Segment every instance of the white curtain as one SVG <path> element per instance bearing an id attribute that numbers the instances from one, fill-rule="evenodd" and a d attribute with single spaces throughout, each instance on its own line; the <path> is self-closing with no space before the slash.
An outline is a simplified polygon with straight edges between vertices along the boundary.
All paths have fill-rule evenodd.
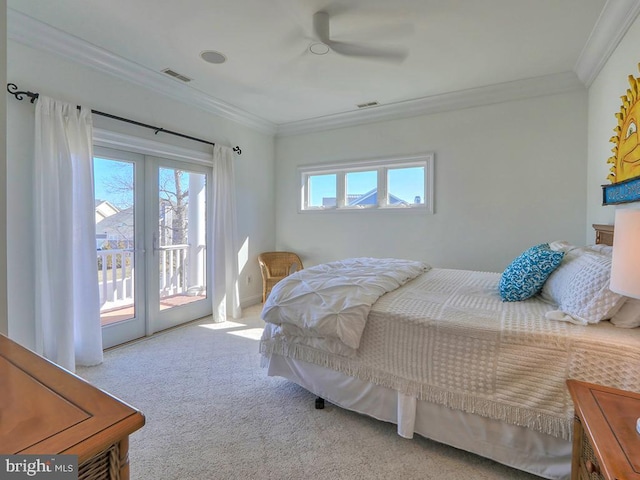
<path id="1" fill-rule="evenodd" d="M 70 371 L 75 371 L 76 365 L 93 365 L 103 362 L 96 252 L 93 180 L 92 123 L 90 110 L 42 96 L 38 98 L 36 109 L 35 144 L 35 207 L 36 321 L 36 345 L 39 352 L 47 358 Z"/>
<path id="2" fill-rule="evenodd" d="M 228 316 L 238 319 L 241 315 L 241 309 L 239 303 L 238 278 L 238 254 L 237 231 L 233 150 L 228 147 L 216 145 L 213 148 L 213 214 L 212 237 L 213 253 L 212 257 L 213 285 L 213 322 L 224 322 Z"/>

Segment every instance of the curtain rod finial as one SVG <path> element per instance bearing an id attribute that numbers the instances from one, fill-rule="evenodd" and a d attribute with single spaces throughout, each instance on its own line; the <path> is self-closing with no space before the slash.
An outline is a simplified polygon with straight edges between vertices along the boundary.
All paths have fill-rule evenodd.
<path id="1" fill-rule="evenodd" d="M 30 103 L 34 103 L 37 98 L 38 98 L 39 94 L 34 92 L 26 91 L 18 91 L 17 85 L 13 83 L 7 83 L 7 91 L 11 94 L 18 100 L 23 100 L 25 95 L 31 98 Z"/>

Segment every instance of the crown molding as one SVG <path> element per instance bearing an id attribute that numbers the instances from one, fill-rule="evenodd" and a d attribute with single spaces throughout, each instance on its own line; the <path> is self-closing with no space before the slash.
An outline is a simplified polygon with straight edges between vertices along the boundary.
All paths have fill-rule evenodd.
<path id="1" fill-rule="evenodd" d="M 573 71 L 459 91 L 380 106 L 365 110 L 347 112 L 277 125 L 277 136 L 286 136 L 389 120 L 434 113 L 538 96 L 560 93 L 580 88 L 589 87 L 630 27 L 640 12 L 640 0 L 607 0 L 605 5 L 582 51 Z"/>
<path id="2" fill-rule="evenodd" d="M 563 73 L 531 78 L 425 97 L 417 99 L 379 106 L 357 111 L 353 111 L 278 125 L 277 136 L 287 136 L 358 125 L 381 121 L 385 121 L 486 105 L 509 101 L 584 89 L 584 85 L 579 80 L 573 71 Z"/>
<path id="3" fill-rule="evenodd" d="M 637 17 L 640 12 L 640 0 L 607 0 L 605 5 L 579 57 L 574 69 L 579 78 L 587 87 L 591 85 L 617 46 Z"/>
<path id="4" fill-rule="evenodd" d="M 144 87 L 166 96 L 209 112 L 232 121 L 265 133 L 274 134 L 276 130 L 275 124 L 180 83 L 161 74 L 126 59 L 12 9 L 7 8 L 7 38 L 32 48 L 58 55 L 102 72 Z"/>
<path id="5" fill-rule="evenodd" d="M 46 51 L 149 89 L 166 96 L 264 133 L 286 136 L 441 112 L 576 90 L 590 85 L 640 12 L 640 0 L 608 0 L 572 72 L 567 72 L 486 86 L 399 102 L 370 108 L 280 124 L 273 123 L 169 78 L 158 72 L 148 69 L 7 7 L 7 32 L 8 38 L 35 49 Z"/>

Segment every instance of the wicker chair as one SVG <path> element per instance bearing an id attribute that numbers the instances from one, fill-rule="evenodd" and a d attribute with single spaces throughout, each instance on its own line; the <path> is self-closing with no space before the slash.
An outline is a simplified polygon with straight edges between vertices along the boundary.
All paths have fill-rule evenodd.
<path id="1" fill-rule="evenodd" d="M 258 257 L 258 261 L 261 269 L 263 281 L 263 294 L 262 301 L 265 302 L 272 289 L 275 284 L 287 276 L 296 271 L 303 269 L 303 265 L 298 255 L 291 252 L 263 252 Z"/>

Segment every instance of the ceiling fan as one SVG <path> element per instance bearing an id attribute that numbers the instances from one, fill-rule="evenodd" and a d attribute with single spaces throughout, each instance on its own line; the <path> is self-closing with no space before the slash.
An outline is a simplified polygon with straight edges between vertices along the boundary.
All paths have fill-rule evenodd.
<path id="1" fill-rule="evenodd" d="M 323 55 L 332 51 L 338 54 L 351 57 L 355 57 L 399 63 L 403 61 L 408 55 L 408 50 L 400 47 L 375 47 L 349 42 L 336 41 L 331 39 L 330 30 L 330 17 L 328 13 L 324 11 L 319 11 L 314 14 L 313 19 L 313 26 L 314 36 L 316 40 L 309 47 L 309 51 L 316 55 Z"/>

